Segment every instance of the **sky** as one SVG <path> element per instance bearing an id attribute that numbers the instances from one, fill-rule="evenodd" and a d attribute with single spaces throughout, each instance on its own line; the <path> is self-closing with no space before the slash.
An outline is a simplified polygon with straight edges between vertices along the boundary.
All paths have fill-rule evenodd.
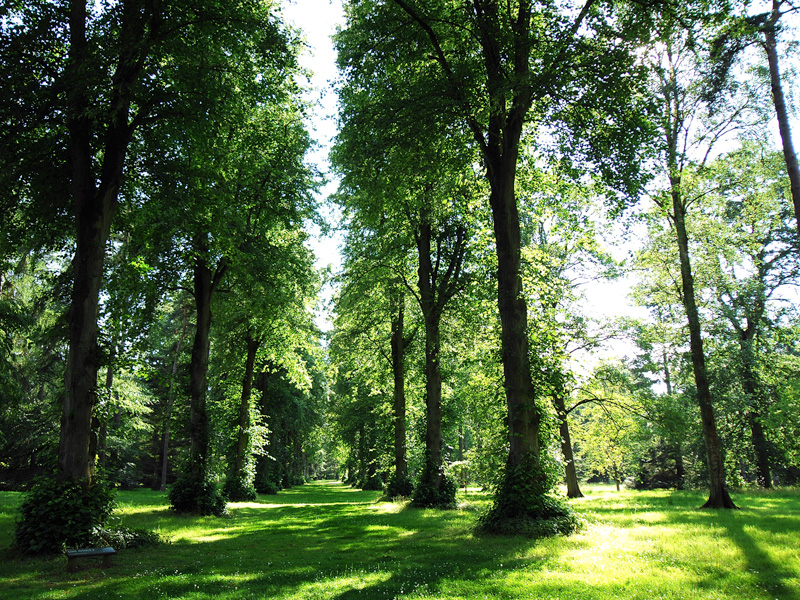
<path id="1" fill-rule="evenodd" d="M 335 117 L 337 108 L 336 95 L 332 88 L 332 84 L 337 76 L 336 55 L 331 37 L 335 33 L 337 25 L 344 24 L 343 10 L 340 0 L 293 0 L 284 5 L 283 11 L 288 21 L 303 30 L 308 48 L 301 58 L 301 65 L 311 73 L 309 99 L 317 106 L 308 125 L 318 146 L 309 157 L 309 162 L 316 165 L 322 173 L 327 174 L 329 167 L 327 157 L 336 129 Z M 341 261 L 338 247 L 340 235 L 323 236 L 318 227 L 311 227 L 309 244 L 316 256 L 316 266 L 322 270 L 330 266 L 335 271 Z M 336 190 L 336 181 L 328 175 L 328 182 L 319 193 L 319 200 L 323 215 L 332 225 L 336 225 L 336 216 L 324 205 L 325 198 Z M 324 332 L 332 328 L 328 314 L 323 305 L 317 313 L 316 323 Z M 329 302 L 332 291 L 329 285 L 323 289 L 323 303 Z"/>

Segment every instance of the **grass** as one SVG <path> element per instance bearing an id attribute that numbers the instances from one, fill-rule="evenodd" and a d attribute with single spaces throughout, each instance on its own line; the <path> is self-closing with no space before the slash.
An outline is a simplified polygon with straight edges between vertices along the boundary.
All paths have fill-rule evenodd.
<path id="1" fill-rule="evenodd" d="M 618 492 L 606 487 L 589 487 L 587 497 L 571 502 L 588 520 L 583 532 L 571 537 L 532 541 L 521 538 L 476 537 L 471 531 L 479 510 L 487 505 L 488 497 L 474 491 L 463 497 L 460 510 L 440 512 L 407 508 L 404 504 L 378 502 L 378 493 L 357 491 L 334 482 L 316 482 L 252 502 L 229 504 L 230 515 L 224 518 L 175 516 L 167 508 L 164 494 L 147 491 L 123 492 L 118 495 L 122 525 L 156 529 L 173 540 L 171 545 L 119 551 L 113 568 L 105 570 L 89 559 L 78 573 L 67 574 L 65 557 L 0 561 L 0 598 L 4 600 L 87 599 L 327 599 L 383 598 L 470 599 L 685 599 L 800 600 L 800 491 L 740 492 L 734 497 L 743 510 L 720 512 L 696 510 L 706 497 L 695 492 Z M 0 493 L 0 549 L 8 547 L 12 541 L 14 512 L 22 496 L 16 493 Z"/>

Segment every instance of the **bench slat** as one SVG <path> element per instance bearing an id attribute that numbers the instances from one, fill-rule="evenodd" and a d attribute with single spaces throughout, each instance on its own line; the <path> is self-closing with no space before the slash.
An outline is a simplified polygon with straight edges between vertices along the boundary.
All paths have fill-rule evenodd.
<path id="1" fill-rule="evenodd" d="M 67 557 L 99 556 L 116 554 L 114 547 L 104 547 L 102 548 L 95 548 L 71 550 L 67 550 L 66 553 Z"/>

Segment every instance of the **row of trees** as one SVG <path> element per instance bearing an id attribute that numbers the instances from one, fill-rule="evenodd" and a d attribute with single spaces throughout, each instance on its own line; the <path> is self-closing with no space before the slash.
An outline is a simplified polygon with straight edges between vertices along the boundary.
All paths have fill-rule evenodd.
<path id="1" fill-rule="evenodd" d="M 338 397 L 352 416 L 339 426 L 350 447 L 353 480 L 368 486 L 390 471 L 390 493 L 410 494 L 408 463 L 418 475 L 412 501 L 419 506 L 448 506 L 455 500 L 444 463 L 460 475 L 467 456 L 473 472 L 494 473 L 495 505 L 482 524 L 495 532 L 552 519 L 568 529 L 565 511 L 547 497 L 553 482 L 550 447 L 561 437 L 569 495 L 580 495 L 574 466 L 576 459 L 618 476 L 642 468 L 661 443 L 671 444 L 672 469 L 684 478 L 682 436 L 705 440 L 700 449 L 692 442 L 694 472 L 709 478 L 709 507 L 733 507 L 726 481 L 724 440 L 731 444 L 726 459 L 741 458 L 739 473 L 755 472 L 760 485 L 770 485 L 769 462 L 792 471 L 793 444 L 778 431 L 766 434 L 768 406 L 791 408 L 797 392 L 774 374 L 775 347 L 784 373 L 796 373 L 795 309 L 783 290 L 796 283 L 798 243 L 791 221 L 793 159 L 775 47 L 779 21 L 793 6 L 777 2 L 761 16 L 737 16 L 734 5 L 614 5 L 588 1 L 572 10 L 551 3 L 477 1 L 470 4 L 363 0 L 347 4 L 347 25 L 337 37 L 341 71 L 341 129 L 332 159 L 343 179 L 337 197 L 348 229 L 332 350 Z M 600 366 L 592 376 L 581 375 L 573 358 L 621 329 L 606 325 L 603 335 L 577 310 L 580 281 L 620 271 L 597 237 L 601 216 L 634 215 L 649 239 L 637 260 L 642 274 L 639 298 L 671 340 L 659 342 L 663 357 L 646 356 L 647 325 L 627 326 L 644 350 L 624 363 Z M 784 154 L 771 151 L 759 132 L 778 111 Z M 699 420 L 685 419 L 686 398 L 699 402 Z M 602 449 L 614 427 L 630 441 Z M 406 445 L 406 418 L 423 443 Z M 740 148 L 720 156 L 721 143 L 729 144 L 738 131 Z M 766 61 L 746 49 L 759 41 L 766 50 Z M 773 103 L 765 104 L 764 74 L 771 83 Z M 570 442 L 570 425 L 578 429 L 577 458 Z M 614 373 L 612 394 L 602 393 L 608 373 Z M 649 428 L 648 444 L 631 442 Z M 726 360 L 738 367 L 724 377 Z M 719 435 L 720 406 L 726 431 Z M 406 367 L 415 375 L 406 386 Z M 495 403 L 504 394 L 505 411 Z M 745 406 L 743 419 L 732 417 Z"/>
<path id="2" fill-rule="evenodd" d="M 578 8 L 549 2 L 354 0 L 347 4 L 347 25 L 338 35 L 341 127 L 331 159 L 342 180 L 336 196 L 347 228 L 327 361 L 310 316 L 319 286 L 302 225 L 314 219 L 316 175 L 303 161 L 311 142 L 301 122 L 308 109 L 299 98 L 296 34 L 282 22 L 277 5 L 253 0 L 225 6 L 126 0 L 112 5 L 38 1 L 2 9 L 3 121 L 3 237 L 0 241 L 0 380 L 11 399 L 2 409 L 5 482 L 56 467 L 59 490 L 71 487 L 87 506 L 105 503 L 98 466 L 119 483 L 168 487 L 175 509 L 219 515 L 227 499 L 242 499 L 322 474 L 409 497 L 416 506 L 453 507 L 456 487 L 471 478 L 496 488 L 494 506 L 481 520 L 485 530 L 537 534 L 572 531 L 577 519 L 550 494 L 563 466 L 570 496 L 580 495 L 579 477 L 596 472 L 646 485 L 710 482 L 708 507 L 733 507 L 725 479 L 733 473 L 768 487 L 776 473 L 787 482 L 796 475 L 797 314 L 786 288 L 797 283 L 798 244 L 791 213 L 792 152 L 774 44 L 785 4 L 777 1 L 765 15 L 736 17 L 736 7 L 701 3 L 642 5 L 588 0 Z M 640 272 L 637 299 L 652 310 L 656 322 L 596 323 L 581 308 L 582 282 L 623 272 L 607 243 L 626 216 L 647 233 L 634 263 Z M 37 499 L 60 492 L 45 485 L 30 495 L 17 536 L 20 547 L 41 548 Z M 582 369 L 579 360 L 625 334 L 640 348 L 628 357 Z M 774 152 L 759 133 L 774 112 L 781 122 L 784 153 Z M 747 48 L 764 39 L 768 66 Z M 772 104 L 760 86 L 769 74 Z"/>
<path id="3" fill-rule="evenodd" d="M 311 316 L 319 286 L 303 226 L 316 215 L 313 196 L 319 177 L 304 161 L 311 142 L 303 122 L 308 108 L 301 99 L 300 36 L 282 21 L 278 4 L 253 0 L 231 4 L 126 0 L 117 3 L 37 2 L 4 4 L 0 23 L 2 62 L 2 238 L 0 242 L 0 325 L 2 332 L 3 432 L 4 480 L 55 469 L 58 481 L 89 495 L 103 483 L 95 469 L 103 466 L 114 480 L 149 483 L 161 489 L 178 474 L 170 493 L 174 508 L 201 513 L 222 512 L 225 500 L 213 483 L 220 470 L 227 470 L 226 494 L 232 499 L 254 494 L 255 452 L 269 445 L 274 458 L 291 447 L 291 460 L 262 465 L 262 488 L 273 489 L 300 479 L 310 467 L 306 446 L 324 399 L 317 339 Z M 19 546 L 40 542 L 19 537 L 26 532 L 24 520 L 18 531 Z"/>

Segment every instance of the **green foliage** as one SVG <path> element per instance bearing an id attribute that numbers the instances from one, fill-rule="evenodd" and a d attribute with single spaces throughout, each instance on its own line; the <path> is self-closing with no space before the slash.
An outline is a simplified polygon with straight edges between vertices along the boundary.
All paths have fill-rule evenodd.
<path id="1" fill-rule="evenodd" d="M 246 473 L 239 477 L 233 476 L 228 477 L 223 487 L 222 494 L 230 501 L 245 501 L 256 500 L 258 493 L 255 486 L 252 481 L 252 477 L 248 477 Z"/>
<path id="2" fill-rule="evenodd" d="M 258 494 L 266 494 L 273 495 L 278 493 L 282 489 L 280 485 L 273 480 L 269 478 L 266 474 L 262 473 L 257 475 L 255 481 L 254 486 Z"/>
<path id="3" fill-rule="evenodd" d="M 88 545 L 95 546 L 111 546 L 118 550 L 145 547 L 151 547 L 169 543 L 169 539 L 154 530 L 138 528 L 132 528 L 121 526 L 116 526 L 107 528 L 100 528 L 94 533 L 93 538 Z"/>
<path id="4" fill-rule="evenodd" d="M 55 479 L 40 479 L 26 496 L 20 508 L 15 533 L 15 549 L 23 554 L 52 554 L 62 551 L 64 547 L 76 547 L 88 545 L 99 536 L 111 513 L 115 507 L 114 494 L 111 487 L 101 482 L 96 482 L 87 488 L 80 483 L 59 481 Z"/>
<path id="5" fill-rule="evenodd" d="M 457 483 L 453 478 L 446 475 L 442 469 L 429 464 L 421 473 L 419 482 L 414 486 L 411 503 L 413 507 L 421 508 L 454 509 L 457 505 L 456 501 Z"/>
<path id="6" fill-rule="evenodd" d="M 580 527 L 580 520 L 564 500 L 547 495 L 549 488 L 548 477 L 540 463 L 531 457 L 515 467 L 506 467 L 503 477 L 495 493 L 495 499 L 490 509 L 480 517 L 477 530 L 481 532 L 502 535 L 520 535 L 533 538 L 546 537 L 556 535 L 568 535 L 577 531 Z"/>
<path id="7" fill-rule="evenodd" d="M 201 479 L 195 479 L 188 475 L 183 475 L 169 488 L 169 498 L 172 509 L 179 513 L 198 514 L 202 516 L 221 516 L 226 514 L 226 503 L 225 498 L 211 479 L 207 476 Z"/>
<path id="8" fill-rule="evenodd" d="M 388 478 L 383 490 L 385 496 L 391 499 L 400 498 L 410 498 L 414 490 L 414 485 L 412 481 L 407 475 L 403 474 L 398 475 L 398 472 L 392 472 Z"/>

